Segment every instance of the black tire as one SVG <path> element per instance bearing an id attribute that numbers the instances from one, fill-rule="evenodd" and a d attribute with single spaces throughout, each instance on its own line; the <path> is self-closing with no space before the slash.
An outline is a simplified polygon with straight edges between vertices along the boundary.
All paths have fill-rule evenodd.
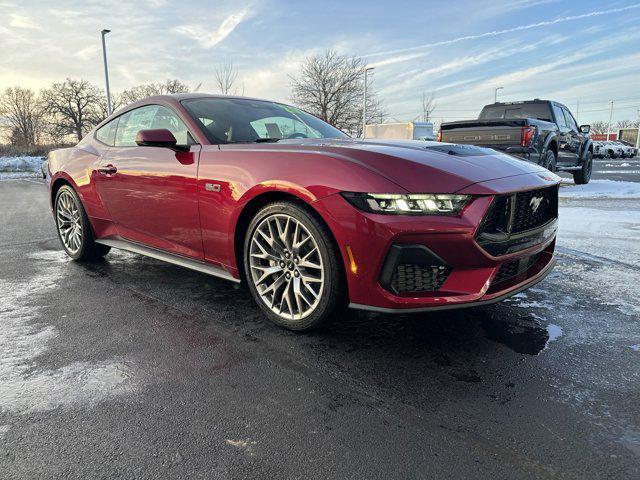
<path id="1" fill-rule="evenodd" d="M 617 156 L 613 150 L 609 150 L 608 153 L 608 157 L 612 159 L 616 159 L 617 157 Z"/>
<path id="2" fill-rule="evenodd" d="M 110 251 L 111 247 L 96 243 L 90 222 L 80 199 L 74 189 L 67 185 L 63 185 L 56 193 L 54 204 L 54 217 L 58 236 L 64 250 L 68 256 L 77 261 L 96 260 L 102 258 Z M 74 203 L 79 215 L 80 235 L 80 244 L 78 249 L 72 249 L 63 241 L 60 225 L 61 222 L 58 213 L 58 206 L 63 196 L 70 196 Z"/>
<path id="3" fill-rule="evenodd" d="M 582 165 L 580 170 L 573 172 L 573 178 L 575 184 L 588 184 L 590 180 L 592 172 L 593 164 L 593 157 L 591 152 L 588 152 Z"/>
<path id="4" fill-rule="evenodd" d="M 249 224 L 244 242 L 243 256 L 245 277 L 250 291 L 258 305 L 264 313 L 273 323 L 290 330 L 302 332 L 317 329 L 331 320 L 335 311 L 344 306 L 346 283 L 339 250 L 328 228 L 320 221 L 314 215 L 306 206 L 290 201 L 278 201 L 267 205 L 260 209 Z M 273 218 L 274 214 L 292 217 L 302 225 L 313 238 L 322 261 L 324 283 L 314 308 L 303 317 L 297 319 L 289 318 L 280 310 L 280 314 L 276 313 L 258 291 L 250 263 L 251 245 L 254 234 L 258 235 L 255 231 L 269 218 Z M 289 288 L 285 286 L 283 293 Z M 274 273 L 278 276 L 284 273 Z M 290 317 L 294 317 L 293 310 Z"/>
<path id="5" fill-rule="evenodd" d="M 552 172 L 556 172 L 557 162 L 555 153 L 551 150 L 547 150 L 544 157 L 543 158 L 542 166 L 548 170 Z"/>

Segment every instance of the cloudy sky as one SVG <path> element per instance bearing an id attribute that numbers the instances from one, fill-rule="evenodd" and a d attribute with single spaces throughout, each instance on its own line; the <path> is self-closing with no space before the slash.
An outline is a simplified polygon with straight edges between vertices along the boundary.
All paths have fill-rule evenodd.
<path id="1" fill-rule="evenodd" d="M 303 58 L 331 47 L 344 54 L 364 56 L 375 68 L 373 83 L 392 118 L 409 121 L 419 115 L 421 92 L 435 92 L 437 103 L 435 118 L 449 120 L 475 117 L 483 104 L 493 101 L 493 89 L 501 85 L 500 100 L 520 100 L 534 97 L 558 99 L 575 111 L 579 100 L 579 122 L 584 123 L 608 118 L 609 100 L 614 100 L 614 119 L 635 118 L 640 104 L 640 3 L 625 1 L 496 0 L 402 1 L 351 0 L 312 2 L 280 0 L 200 0 L 76 1 L 0 0 L 0 89 L 16 84 L 38 88 L 67 77 L 85 78 L 103 86 L 103 71 L 99 31 L 104 27 L 113 30 L 107 37 L 112 89 L 117 91 L 142 83 L 177 78 L 204 91 L 214 92 L 213 71 L 218 63 L 232 60 L 238 68 L 245 95 L 288 101 L 290 76 L 296 73 Z"/>

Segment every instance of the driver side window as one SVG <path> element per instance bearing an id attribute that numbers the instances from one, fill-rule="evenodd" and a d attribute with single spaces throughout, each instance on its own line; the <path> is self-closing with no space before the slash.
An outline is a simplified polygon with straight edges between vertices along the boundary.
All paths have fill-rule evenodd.
<path id="1" fill-rule="evenodd" d="M 122 115 L 119 120 L 115 137 L 115 147 L 132 146 L 137 146 L 135 139 L 137 134 L 140 130 L 155 129 L 166 129 L 172 132 L 176 139 L 178 145 L 189 145 L 193 143 L 188 132 L 186 125 L 179 119 L 175 113 L 166 107 L 158 105 L 147 105 L 128 112 Z"/>
<path id="2" fill-rule="evenodd" d="M 554 116 L 555 114 L 557 124 L 561 127 L 565 127 L 567 126 L 563 112 L 561 108 L 554 104 L 553 106 Z"/>
<path id="3" fill-rule="evenodd" d="M 577 132 L 578 131 L 578 127 L 576 122 L 571 113 L 567 110 L 563 108 L 563 110 L 566 121 L 568 127 Z"/>
<path id="4" fill-rule="evenodd" d="M 260 138 L 274 138 L 278 139 L 287 138 L 320 138 L 321 136 L 318 132 L 308 126 L 304 123 L 294 118 L 284 117 L 269 117 L 250 122 L 251 126 Z"/>

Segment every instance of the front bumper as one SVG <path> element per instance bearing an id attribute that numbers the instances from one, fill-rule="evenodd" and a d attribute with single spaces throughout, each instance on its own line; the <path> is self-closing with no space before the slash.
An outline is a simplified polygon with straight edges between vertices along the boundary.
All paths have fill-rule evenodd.
<path id="1" fill-rule="evenodd" d="M 493 199 L 491 195 L 478 196 L 466 207 L 460 217 L 432 216 L 396 216 L 364 213 L 354 208 L 339 195 L 333 195 L 315 202 L 314 206 L 326 220 L 335 236 L 342 253 L 347 277 L 349 300 L 352 308 L 382 312 L 407 313 L 466 307 L 496 302 L 522 291 L 543 279 L 551 270 L 554 264 L 555 228 L 547 230 L 546 236 L 538 237 L 535 243 L 518 251 L 494 257 L 480 245 L 476 238 L 479 227 Z M 390 279 L 389 257 L 397 254 L 398 247 L 423 246 L 437 261 L 431 264 L 439 268 L 447 268 L 446 277 L 436 290 L 415 292 L 400 291 L 392 286 Z M 506 279 L 498 276 L 507 264 L 526 263 L 530 258 L 533 262 Z M 351 258 L 347 253 L 347 245 L 351 252 Z"/>

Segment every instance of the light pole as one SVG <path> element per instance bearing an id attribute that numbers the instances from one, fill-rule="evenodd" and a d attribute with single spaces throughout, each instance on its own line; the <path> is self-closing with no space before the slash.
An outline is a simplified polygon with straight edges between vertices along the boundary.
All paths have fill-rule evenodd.
<path id="1" fill-rule="evenodd" d="M 110 33 L 110 30 L 104 28 L 101 32 L 102 45 L 104 65 L 105 77 L 106 88 L 107 104 L 107 114 L 111 116 L 112 110 L 110 92 L 108 71 L 105 38 L 106 34 Z"/>
<path id="2" fill-rule="evenodd" d="M 638 129 L 636 143 L 636 149 L 640 150 L 640 107 L 637 108 L 638 122 Z"/>
<path id="3" fill-rule="evenodd" d="M 364 140 L 366 133 L 365 135 L 366 117 L 366 111 L 367 89 L 367 80 L 368 72 L 374 69 L 376 67 L 365 67 L 364 72 L 364 83 L 363 100 L 363 104 L 362 127 L 362 137 Z"/>
<path id="4" fill-rule="evenodd" d="M 612 99 L 610 102 L 610 113 L 608 125 L 607 136 L 606 138 L 608 142 L 610 138 L 611 126 L 612 122 L 613 106 L 614 103 Z"/>
<path id="5" fill-rule="evenodd" d="M 494 90 L 494 103 L 497 103 L 497 97 L 498 91 L 504 89 L 504 87 L 502 86 L 498 87 L 497 86 Z"/>

